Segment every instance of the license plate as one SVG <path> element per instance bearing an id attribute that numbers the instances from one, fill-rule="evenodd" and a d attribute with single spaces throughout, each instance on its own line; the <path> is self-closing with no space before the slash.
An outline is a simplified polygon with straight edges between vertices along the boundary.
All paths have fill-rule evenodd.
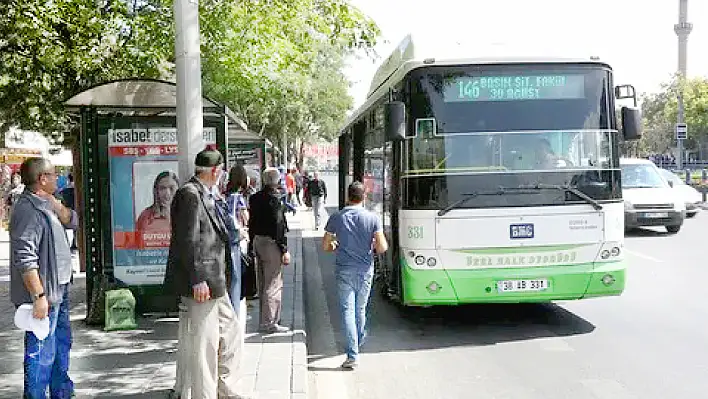
<path id="1" fill-rule="evenodd" d="M 515 239 L 534 238 L 534 226 L 531 222 L 526 224 L 514 224 L 510 225 L 510 238 Z"/>
<path id="2" fill-rule="evenodd" d="M 513 292 L 536 291 L 543 291 L 549 288 L 548 279 L 535 279 L 531 280 L 513 280 L 497 281 L 497 288 L 498 292 Z"/>
<path id="3" fill-rule="evenodd" d="M 644 217 L 647 218 L 664 218 L 668 217 L 668 213 L 664 212 L 655 212 L 651 213 L 644 213 Z"/>

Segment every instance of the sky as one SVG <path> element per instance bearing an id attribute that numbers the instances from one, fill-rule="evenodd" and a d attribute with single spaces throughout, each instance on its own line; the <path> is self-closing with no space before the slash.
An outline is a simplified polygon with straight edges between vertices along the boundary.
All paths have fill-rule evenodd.
<path id="1" fill-rule="evenodd" d="M 678 61 L 678 42 L 672 26 L 678 22 L 679 0 L 425 0 L 350 0 L 350 2 L 374 20 L 382 31 L 381 43 L 375 48 L 380 57 L 375 61 L 367 57 L 351 58 L 346 72 L 353 84 L 350 90 L 357 107 L 363 104 L 372 78 L 380 64 L 407 34 L 435 39 L 441 42 L 462 40 L 466 43 L 479 43 L 481 47 L 493 44 L 507 48 L 537 49 L 548 54 L 544 49 L 552 49 L 552 52 L 572 55 L 599 56 L 601 60 L 610 64 L 615 72 L 615 84 L 633 84 L 638 93 L 658 91 L 661 83 L 667 81 L 676 70 Z M 708 25 L 708 0 L 688 0 L 688 21 L 694 24 L 688 42 L 688 76 L 708 76 Z M 468 54 L 473 57 L 485 54 Z"/>

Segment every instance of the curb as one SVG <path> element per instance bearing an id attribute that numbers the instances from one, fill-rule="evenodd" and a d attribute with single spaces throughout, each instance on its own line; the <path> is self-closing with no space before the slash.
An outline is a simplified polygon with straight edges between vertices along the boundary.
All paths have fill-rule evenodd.
<path id="1" fill-rule="evenodd" d="M 290 238 L 294 240 L 293 253 L 293 272 L 288 274 L 288 279 L 291 279 L 293 292 L 292 347 L 291 396 L 292 399 L 306 399 L 308 394 L 308 389 L 309 381 L 308 374 L 306 322 L 304 308 L 304 292 L 303 288 L 304 274 L 303 249 L 302 229 L 294 231 Z"/>

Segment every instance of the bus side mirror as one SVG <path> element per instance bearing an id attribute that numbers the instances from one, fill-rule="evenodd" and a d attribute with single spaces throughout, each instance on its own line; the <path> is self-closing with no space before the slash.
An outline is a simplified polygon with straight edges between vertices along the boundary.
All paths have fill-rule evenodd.
<path id="1" fill-rule="evenodd" d="M 406 135 L 406 116 L 405 103 L 398 101 L 392 101 L 394 102 L 389 102 L 384 105 L 385 119 L 385 136 L 387 141 L 400 141 L 405 139 Z"/>
<path id="2" fill-rule="evenodd" d="M 622 107 L 621 112 L 622 124 L 622 128 L 624 139 L 628 141 L 637 140 L 641 138 L 642 134 L 642 119 L 640 110 L 636 108 Z"/>

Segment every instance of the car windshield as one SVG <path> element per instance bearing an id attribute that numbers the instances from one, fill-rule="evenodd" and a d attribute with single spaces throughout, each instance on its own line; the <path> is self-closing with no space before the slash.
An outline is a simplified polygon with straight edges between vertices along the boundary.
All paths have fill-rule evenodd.
<path id="1" fill-rule="evenodd" d="M 660 169 L 661 176 L 662 175 L 668 182 L 672 182 L 675 186 L 685 184 L 685 182 L 677 176 L 677 175 L 670 171 L 665 169 Z"/>
<path id="2" fill-rule="evenodd" d="M 661 175 L 658 168 L 652 164 L 629 164 L 621 165 L 622 178 L 622 188 L 663 188 L 667 186 L 667 183 Z"/>

